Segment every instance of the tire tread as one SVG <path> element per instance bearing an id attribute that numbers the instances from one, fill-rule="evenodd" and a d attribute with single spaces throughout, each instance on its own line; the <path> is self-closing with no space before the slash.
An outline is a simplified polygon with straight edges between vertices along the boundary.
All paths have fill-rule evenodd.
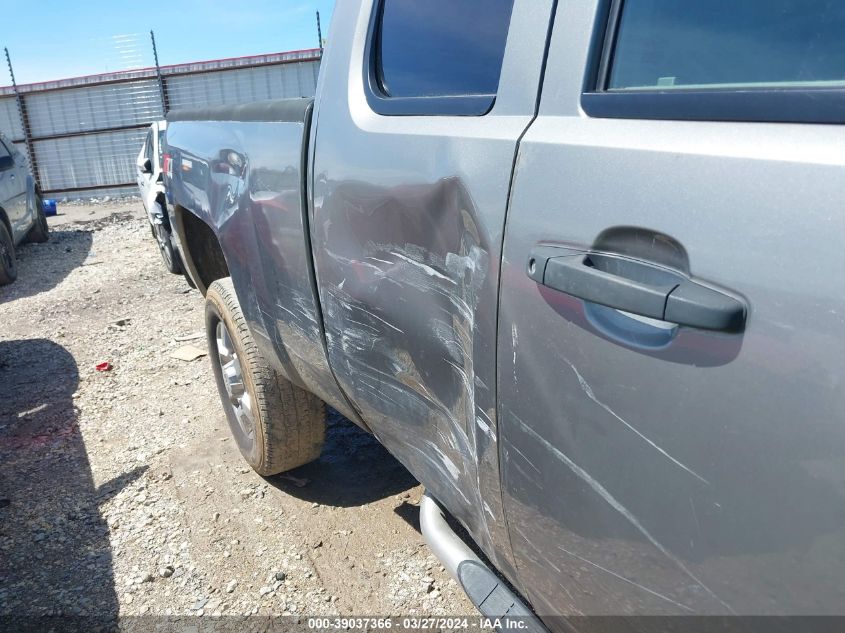
<path id="1" fill-rule="evenodd" d="M 35 211 L 36 217 L 36 221 L 27 234 L 26 240 L 31 243 L 46 243 L 49 239 L 49 228 L 43 208 L 43 200 L 40 194 L 36 193 L 34 200 L 36 207 Z"/>
<path id="2" fill-rule="evenodd" d="M 0 240 L 6 243 L 6 248 L 10 249 L 12 256 L 12 268 L 6 269 L 4 264 L 0 261 L 0 286 L 9 284 L 15 281 L 17 277 L 17 267 L 15 259 L 16 257 L 14 243 L 13 239 L 5 224 L 0 219 Z"/>
<path id="3" fill-rule="evenodd" d="M 315 460 L 320 455 L 325 437 L 326 405 L 316 396 L 292 383 L 272 369 L 258 351 L 241 310 L 230 277 L 212 283 L 207 294 L 207 301 L 224 308 L 236 332 L 232 332 L 238 339 L 245 353 L 246 366 L 242 365 L 242 369 L 250 374 L 254 387 L 254 403 L 258 428 L 255 433 L 261 433 L 263 440 L 263 451 L 258 464 L 250 464 L 258 473 L 266 476 L 289 470 Z"/>

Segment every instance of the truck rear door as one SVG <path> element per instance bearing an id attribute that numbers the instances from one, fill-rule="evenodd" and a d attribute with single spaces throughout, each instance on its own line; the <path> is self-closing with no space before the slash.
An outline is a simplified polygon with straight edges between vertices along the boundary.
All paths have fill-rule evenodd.
<path id="1" fill-rule="evenodd" d="M 498 466 L 495 378 L 497 299 L 502 234 L 516 145 L 534 114 L 552 7 L 551 0 L 502 0 L 407 2 L 401 0 L 365 1 L 338 4 L 328 53 L 323 63 L 315 121 L 312 237 L 320 297 L 324 312 L 329 359 L 339 382 L 374 433 L 451 512 L 460 518 L 490 555 L 509 552 L 502 514 Z"/>
<path id="2" fill-rule="evenodd" d="M 506 507 L 520 577 L 540 614 L 841 614 L 845 605 L 845 357 L 845 276 L 843 192 L 845 186 L 845 54 L 841 45 L 845 11 L 841 4 L 814 0 L 731 3 L 712 0 L 624 0 L 624 2 L 562 2 L 556 17 L 538 118 L 521 143 L 504 244 L 499 337 L 499 391 Z"/>

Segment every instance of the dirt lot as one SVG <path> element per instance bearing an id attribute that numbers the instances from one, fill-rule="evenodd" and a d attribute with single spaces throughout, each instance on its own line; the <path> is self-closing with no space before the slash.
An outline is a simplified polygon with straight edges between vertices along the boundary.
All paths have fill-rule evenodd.
<path id="1" fill-rule="evenodd" d="M 285 475 L 263 479 L 245 466 L 231 440 L 206 356 L 188 363 L 170 357 L 179 346 L 194 344 L 205 349 L 205 338 L 193 338 L 203 329 L 203 298 L 181 278 L 166 273 L 137 200 L 95 205 L 64 205 L 52 223 L 51 242 L 19 248 L 19 279 L 0 293 L 0 616 L 79 614 L 111 618 L 124 615 L 297 614 L 471 614 L 475 610 L 425 546 L 418 530 L 418 482 L 371 437 L 334 413 L 325 450 L 321 460 Z M 109 362 L 112 370 L 99 372 L 96 365 Z"/>

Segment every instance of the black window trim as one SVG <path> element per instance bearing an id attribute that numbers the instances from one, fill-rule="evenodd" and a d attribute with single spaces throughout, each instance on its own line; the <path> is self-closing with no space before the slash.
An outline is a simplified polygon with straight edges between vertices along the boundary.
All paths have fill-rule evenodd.
<path id="1" fill-rule="evenodd" d="M 588 65 L 587 78 L 581 97 L 581 107 L 587 115 L 597 118 L 698 121 L 800 123 L 845 124 L 845 88 L 813 87 L 777 88 L 673 89 L 669 90 L 651 89 L 616 91 L 607 89 L 609 74 L 613 58 L 619 22 L 624 0 L 604 0 L 597 16 L 598 27 L 593 36 L 591 55 L 592 62 Z"/>
<path id="2" fill-rule="evenodd" d="M 378 58 L 380 51 L 380 25 L 385 0 L 374 0 L 374 6 L 371 14 L 364 54 L 364 86 L 366 98 L 370 108 L 378 114 L 392 116 L 482 116 L 488 114 L 495 104 L 496 94 L 476 94 L 447 96 L 389 97 L 382 88 L 384 84 L 383 79 L 380 75 L 381 64 Z"/>

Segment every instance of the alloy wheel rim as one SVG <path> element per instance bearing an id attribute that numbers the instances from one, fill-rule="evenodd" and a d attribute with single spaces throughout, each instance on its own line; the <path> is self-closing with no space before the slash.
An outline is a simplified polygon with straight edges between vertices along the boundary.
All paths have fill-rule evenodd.
<path id="1" fill-rule="evenodd" d="M 233 410 L 237 421 L 244 436 L 251 441 L 254 437 L 254 419 L 251 396 L 245 384 L 242 367 L 228 330 L 222 321 L 218 321 L 215 333 L 218 358 L 229 403 Z"/>

